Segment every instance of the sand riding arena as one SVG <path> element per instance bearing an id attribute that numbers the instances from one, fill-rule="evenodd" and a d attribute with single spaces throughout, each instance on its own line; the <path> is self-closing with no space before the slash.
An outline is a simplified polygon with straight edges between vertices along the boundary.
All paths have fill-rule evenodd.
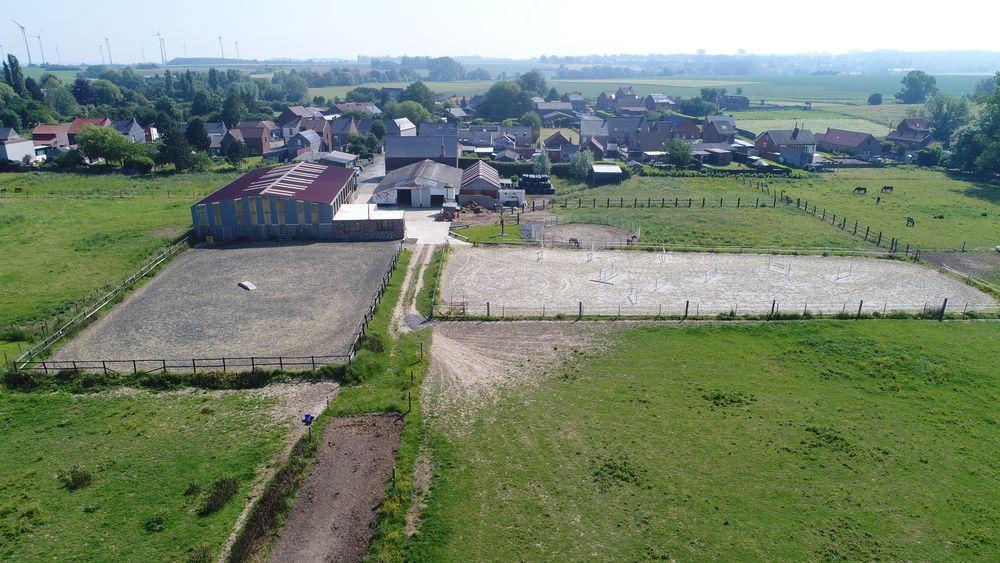
<path id="1" fill-rule="evenodd" d="M 583 315 L 710 315 L 733 312 L 739 314 L 799 313 L 805 311 L 816 314 L 863 313 L 920 312 L 940 309 L 946 298 L 948 312 L 995 310 L 998 304 L 988 295 L 926 267 L 908 262 L 867 257 L 835 257 L 778 255 L 574 250 L 531 247 L 452 247 L 441 282 L 441 312 L 459 315 L 502 317 L 578 315 L 582 306 Z"/>

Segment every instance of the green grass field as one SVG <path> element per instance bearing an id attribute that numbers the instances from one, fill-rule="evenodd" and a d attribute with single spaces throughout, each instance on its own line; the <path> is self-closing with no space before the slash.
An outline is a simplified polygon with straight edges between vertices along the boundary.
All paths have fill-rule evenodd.
<path id="1" fill-rule="evenodd" d="M 871 92 L 882 93 L 888 103 L 900 89 L 901 75 L 785 76 L 678 76 L 660 78 L 548 80 L 548 84 L 560 92 L 579 91 L 591 98 L 596 98 L 601 91 L 612 91 L 624 84 L 632 85 L 638 94 L 661 93 L 686 97 L 697 96 L 703 87 L 722 87 L 734 94 L 739 87 L 754 103 L 764 99 L 770 103 L 811 101 L 815 102 L 863 104 Z M 434 92 L 469 96 L 486 92 L 492 81 L 460 81 L 456 82 L 426 82 Z M 981 76 L 948 75 L 937 77 L 939 88 L 944 94 L 958 95 L 971 93 Z M 309 96 L 341 97 L 356 86 L 336 86 L 310 89 Z M 378 89 L 385 86 L 405 87 L 408 83 L 361 84 Z M 506 69 L 510 73 L 522 72 L 529 69 L 522 66 L 511 66 L 517 70 Z"/>
<path id="2" fill-rule="evenodd" d="M 0 184 L 10 189 L 7 197 L 0 199 L 0 245 L 4 250 L 5 266 L 0 274 L 0 325 L 34 323 L 59 315 L 106 284 L 119 282 L 169 242 L 186 232 L 190 224 L 190 207 L 198 198 L 223 186 L 237 175 L 233 172 L 195 174 L 132 176 L 117 174 L 71 174 L 39 172 L 23 174 L 0 174 Z M 14 188 L 22 188 L 27 195 L 13 195 Z"/>
<path id="3" fill-rule="evenodd" d="M 559 214 L 609 214 L 633 219 L 641 223 L 643 242 L 676 244 L 855 248 L 864 246 L 863 241 L 793 208 L 753 209 L 756 198 L 770 202 L 772 197 L 741 185 L 737 180 L 713 178 L 634 177 L 620 184 L 585 190 L 581 185 L 556 181 L 558 196 L 568 196 L 573 203 L 566 208 L 553 208 Z M 886 242 L 892 237 L 923 250 L 959 250 L 964 240 L 968 249 L 987 249 L 1000 243 L 1000 187 L 952 179 L 940 172 L 910 167 L 894 167 L 879 169 L 848 169 L 800 178 L 767 180 L 771 186 L 838 216 L 871 228 L 873 234 L 883 230 Z M 624 197 L 626 209 L 575 210 L 577 196 L 590 205 L 596 197 L 599 206 L 606 204 L 609 197 L 615 205 Z M 664 197 L 670 203 L 675 197 L 681 200 L 682 209 L 656 207 Z M 641 204 L 652 198 L 655 207 L 635 209 L 629 207 L 636 198 Z M 866 196 L 853 195 L 854 186 L 868 186 Z M 895 186 L 892 194 L 878 193 L 883 185 Z M 905 227 L 907 215 L 915 218 L 916 227 Z M 688 198 L 695 199 L 695 209 L 683 208 Z M 737 196 L 750 208 L 735 209 Z M 702 198 L 707 198 L 708 209 L 698 208 Z M 723 209 L 717 208 L 720 196 L 725 202 Z"/>
<path id="4" fill-rule="evenodd" d="M 681 245 L 819 248 L 858 248 L 862 246 L 860 241 L 803 213 L 784 208 L 754 208 L 757 198 L 771 204 L 771 195 L 753 193 L 734 180 L 713 178 L 636 177 L 619 184 L 580 191 L 581 185 L 556 181 L 557 195 L 570 197 L 571 203 L 567 208 L 554 207 L 552 211 L 578 222 L 589 222 L 592 218 L 619 217 L 637 221 L 642 229 L 641 242 Z M 575 208 L 577 196 L 589 206 L 597 199 L 598 209 Z M 651 198 L 654 207 L 631 208 L 636 199 L 644 206 Z M 609 210 L 603 207 L 609 198 L 613 207 Z M 658 207 L 664 199 L 669 205 L 665 208 Z M 615 208 L 624 199 L 626 208 Z M 675 197 L 681 207 L 672 208 Z M 706 208 L 701 208 L 702 198 L 706 199 Z M 693 200 L 691 209 L 687 207 L 688 199 Z M 719 208 L 719 198 L 724 200 L 723 207 Z M 740 197 L 740 208 L 735 208 Z"/>
<path id="5" fill-rule="evenodd" d="M 421 531 L 410 545 L 409 559 L 442 561 L 503 560 L 995 560 L 998 550 L 997 459 L 1000 453 L 995 404 L 1000 382 L 992 359 L 1000 355 L 1000 330 L 994 323 L 942 324 L 917 321 L 875 321 L 679 327 L 649 326 L 630 329 L 607 351 L 583 350 L 543 383 L 514 391 L 460 434 L 439 430 L 431 443 L 437 468 Z"/>
<path id="6" fill-rule="evenodd" d="M 752 111 L 731 112 L 739 128 L 749 130 L 756 134 L 772 129 L 791 129 L 797 124 L 816 133 L 825 133 L 828 128 L 840 129 L 870 133 L 877 136 L 883 136 L 890 131 L 888 127 L 867 119 L 849 116 L 831 111 L 817 110 L 750 110 Z"/>
<path id="7" fill-rule="evenodd" d="M 501 228 L 499 224 L 474 226 L 454 231 L 473 242 L 519 242 L 523 240 L 520 234 L 519 226 L 513 222 L 506 222 L 504 229 L 504 233 L 501 237 Z"/>
<path id="8" fill-rule="evenodd" d="M 62 559 L 118 561 L 184 560 L 191 548 L 207 544 L 216 554 L 242 509 L 252 480 L 277 452 L 286 429 L 270 420 L 267 410 L 271 402 L 242 392 L 213 397 L 207 394 L 153 394 L 144 392 L 122 395 L 25 394 L 6 391 L 0 394 L 0 513 L 0 559 L 31 561 Z M 206 517 L 195 514 L 201 497 L 187 490 L 193 484 L 207 491 L 218 478 L 233 476 L 240 482 L 238 492 L 221 510 Z M 71 491 L 62 486 L 55 475 L 76 465 L 92 475 L 91 485 Z"/>
<path id="9" fill-rule="evenodd" d="M 793 197 L 805 199 L 851 221 L 857 220 L 872 226 L 923 250 L 960 250 L 964 241 L 969 249 L 988 250 L 1000 243 L 1000 186 L 951 179 L 943 173 L 912 167 L 896 167 L 881 169 L 842 169 L 832 173 L 808 178 L 772 181 L 772 187 L 783 189 Z M 867 187 L 869 192 L 865 196 L 853 195 L 853 189 L 857 186 Z M 894 186 L 892 194 L 880 194 L 883 185 Z M 912 216 L 916 223 L 914 227 L 905 227 L 907 216 Z"/>

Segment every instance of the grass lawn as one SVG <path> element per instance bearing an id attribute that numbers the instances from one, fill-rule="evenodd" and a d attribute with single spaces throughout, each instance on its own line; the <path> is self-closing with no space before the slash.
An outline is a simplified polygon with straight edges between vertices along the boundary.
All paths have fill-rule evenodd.
<path id="1" fill-rule="evenodd" d="M 190 549 L 205 543 L 217 552 L 242 508 L 253 477 L 278 451 L 285 428 L 270 421 L 267 411 L 270 401 L 239 392 L 213 398 L 207 394 L 154 394 L 143 392 L 127 395 L 24 394 L 4 391 L 0 399 L 0 509 L 0 559 L 31 561 L 62 559 L 120 561 L 183 560 Z M 214 515 L 197 516 L 200 495 L 184 494 L 192 483 L 207 491 L 217 479 L 234 476 L 240 483 L 237 494 Z M 76 465 L 92 475 L 91 485 L 72 491 L 62 486 L 55 475 Z"/>
<path id="2" fill-rule="evenodd" d="M 608 352 L 585 351 L 541 384 L 515 391 L 466 431 L 457 434 L 436 430 L 432 441 L 436 470 L 421 531 L 410 544 L 409 559 L 451 561 L 490 560 L 996 560 L 998 536 L 997 460 L 1000 448 L 995 406 L 1000 380 L 992 360 L 1000 355 L 1000 331 L 995 323 L 934 323 L 923 321 L 875 321 L 679 327 L 645 326 L 623 333 Z"/>
<path id="3" fill-rule="evenodd" d="M 4 250 L 5 266 L 0 274 L 0 325 L 38 322 L 59 315 L 106 284 L 120 281 L 145 260 L 190 228 L 190 204 L 235 178 L 236 172 L 223 171 L 200 174 L 129 176 L 118 174 L 76 174 L 43 172 L 19 174 L 0 174 L 0 184 L 11 189 L 21 187 L 27 194 L 0 198 L 0 245 Z"/>
<path id="4" fill-rule="evenodd" d="M 491 225 L 472 226 L 464 229 L 460 229 L 455 232 L 467 238 L 473 242 L 519 242 L 523 240 L 520 234 L 519 225 L 512 222 L 506 222 L 504 229 L 505 235 L 500 235 L 501 228 L 499 224 Z"/>

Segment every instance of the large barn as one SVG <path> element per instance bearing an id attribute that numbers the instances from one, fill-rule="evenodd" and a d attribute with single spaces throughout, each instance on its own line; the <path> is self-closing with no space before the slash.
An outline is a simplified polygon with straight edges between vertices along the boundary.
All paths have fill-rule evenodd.
<path id="1" fill-rule="evenodd" d="M 438 207 L 447 202 L 455 202 L 462 179 L 462 169 L 429 160 L 424 160 L 388 172 L 375 189 L 371 201 L 380 205 L 395 205 L 407 207 Z"/>
<path id="2" fill-rule="evenodd" d="M 300 162 L 281 166 L 250 171 L 192 206 L 192 217 L 195 233 L 198 239 L 239 240 L 297 239 L 301 238 L 334 239 L 333 219 L 342 205 L 349 202 L 357 187 L 354 170 L 338 166 Z"/>
<path id="3" fill-rule="evenodd" d="M 385 147 L 385 168 L 387 172 L 426 160 L 430 160 L 454 167 L 458 167 L 459 149 L 458 136 L 448 136 L 428 135 L 426 136 L 386 136 L 383 140 Z"/>

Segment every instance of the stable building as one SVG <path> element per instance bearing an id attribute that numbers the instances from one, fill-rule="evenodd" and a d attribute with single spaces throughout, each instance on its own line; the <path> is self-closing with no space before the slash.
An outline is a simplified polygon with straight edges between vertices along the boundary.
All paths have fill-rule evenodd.
<path id="1" fill-rule="evenodd" d="M 371 201 L 380 205 L 396 205 L 404 207 L 439 207 L 455 201 L 462 178 L 462 169 L 430 160 L 424 160 L 388 172 L 375 189 Z"/>
<path id="2" fill-rule="evenodd" d="M 193 205 L 191 209 L 195 236 L 201 240 L 258 240 L 321 239 L 334 240 L 333 220 L 341 206 L 349 202 L 358 186 L 354 169 L 306 162 L 298 162 L 272 168 L 262 168 L 251 171 Z"/>
<path id="3" fill-rule="evenodd" d="M 427 160 L 431 160 L 452 167 L 458 167 L 459 149 L 459 141 L 457 136 L 445 135 L 428 135 L 424 136 L 388 136 L 383 139 L 385 150 L 385 168 L 387 172 Z"/>

